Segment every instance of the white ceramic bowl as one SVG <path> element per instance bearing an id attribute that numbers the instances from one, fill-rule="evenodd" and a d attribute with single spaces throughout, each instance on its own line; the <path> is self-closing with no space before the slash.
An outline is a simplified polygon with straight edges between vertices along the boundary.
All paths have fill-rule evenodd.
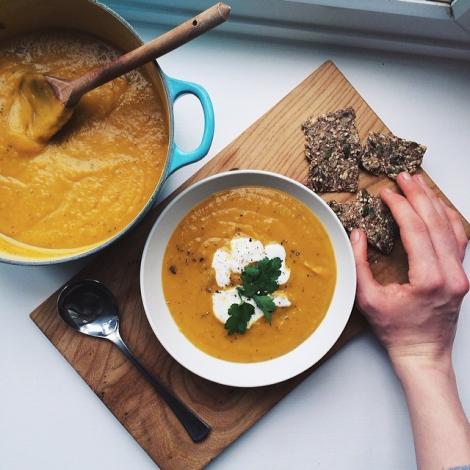
<path id="1" fill-rule="evenodd" d="M 296 181 L 278 174 L 268 172 L 251 170 L 240 170 L 218 174 L 196 183 L 177 196 L 166 208 L 159 217 L 149 235 L 143 254 L 141 266 L 141 290 L 144 308 L 150 324 L 159 341 L 174 359 L 194 373 L 209 380 L 222 384 L 241 387 L 265 386 L 286 380 L 301 373 L 319 361 L 335 343 L 341 334 L 349 318 L 353 305 L 356 286 L 356 276 L 354 260 L 349 240 L 337 217 L 324 201 L 312 191 Z M 214 193 L 239 186 L 262 186 L 281 190 L 303 202 L 319 218 L 329 235 L 335 254 L 337 270 L 337 280 L 331 304 L 321 324 L 306 340 L 290 352 L 275 359 L 253 363 L 243 363 L 231 362 L 215 358 L 200 350 L 189 341 L 179 329 L 166 304 L 162 287 L 162 265 L 166 246 L 173 232 L 183 217 L 194 207 Z"/>

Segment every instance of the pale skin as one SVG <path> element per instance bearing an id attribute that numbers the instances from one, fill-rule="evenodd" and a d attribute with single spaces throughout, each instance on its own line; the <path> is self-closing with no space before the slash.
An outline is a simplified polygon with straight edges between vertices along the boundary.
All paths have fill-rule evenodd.
<path id="1" fill-rule="evenodd" d="M 357 304 L 371 325 L 376 335 L 386 349 L 405 393 L 412 424 L 418 470 L 441 470 L 470 464 L 470 425 L 460 402 L 452 362 L 452 347 L 461 303 L 469 288 L 469 281 L 462 265 L 467 245 L 467 238 L 459 215 L 434 194 L 421 176 L 402 173 L 396 178 L 403 195 L 388 189 L 381 192 L 381 198 L 390 209 L 400 229 L 400 236 L 408 256 L 409 268 L 409 283 L 381 285 L 374 279 L 367 258 L 367 240 L 362 230 L 352 230 L 351 239 L 357 270 Z"/>

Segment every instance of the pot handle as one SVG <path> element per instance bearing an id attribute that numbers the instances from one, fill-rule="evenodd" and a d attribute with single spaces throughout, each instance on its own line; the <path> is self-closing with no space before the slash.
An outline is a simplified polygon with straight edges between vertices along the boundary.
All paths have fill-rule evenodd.
<path id="1" fill-rule="evenodd" d="M 204 115 L 204 129 L 201 142 L 197 148 L 192 151 L 186 152 L 180 149 L 173 140 L 170 156 L 171 158 L 167 175 L 168 176 L 184 166 L 200 160 L 207 155 L 213 140 L 215 123 L 213 107 L 209 96 L 205 89 L 195 83 L 179 80 L 166 75 L 165 77 L 167 86 L 172 104 L 180 97 L 187 94 L 192 94 L 200 101 Z"/>

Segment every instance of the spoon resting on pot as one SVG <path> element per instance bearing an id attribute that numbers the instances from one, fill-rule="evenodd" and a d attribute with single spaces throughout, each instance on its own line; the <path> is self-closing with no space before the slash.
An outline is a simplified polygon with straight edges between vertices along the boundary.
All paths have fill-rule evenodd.
<path id="1" fill-rule="evenodd" d="M 104 84 L 177 48 L 226 21 L 229 17 L 231 8 L 223 3 L 218 3 L 213 6 L 155 39 L 117 58 L 104 66 L 94 69 L 82 76 L 72 80 L 34 73 L 26 73 L 20 81 L 17 95 L 10 109 L 9 121 L 11 130 L 17 135 L 21 135 L 38 144 L 44 144 L 65 125 L 72 116 L 75 107 L 84 94 Z"/>

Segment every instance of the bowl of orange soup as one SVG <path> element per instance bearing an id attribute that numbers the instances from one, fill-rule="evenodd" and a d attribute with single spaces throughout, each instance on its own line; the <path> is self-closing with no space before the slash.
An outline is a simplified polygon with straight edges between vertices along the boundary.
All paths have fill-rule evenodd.
<path id="1" fill-rule="evenodd" d="M 1 1 L 0 21 L 0 261 L 24 264 L 48 264 L 66 261 L 94 253 L 120 237 L 138 222 L 155 201 L 164 180 L 180 167 L 200 159 L 209 151 L 214 131 L 213 109 L 208 95 L 200 85 L 171 78 L 162 71 L 156 62 L 152 62 L 88 93 L 80 101 L 72 118 L 63 129 L 44 145 L 30 141 L 12 126 L 12 114 L 22 78 L 27 74 L 45 74 L 71 79 L 107 62 L 143 43 L 130 25 L 108 8 L 92 0 L 67 0 L 65 9 L 63 0 Z M 173 138 L 173 102 L 184 94 L 193 94 L 200 102 L 204 111 L 205 125 L 200 145 L 191 153 L 179 149 Z"/>
<path id="2" fill-rule="evenodd" d="M 252 170 L 240 170 L 215 175 L 193 185 L 176 197 L 161 214 L 148 237 L 141 264 L 141 293 L 148 320 L 157 338 L 175 360 L 191 371 L 209 380 L 231 386 L 252 387 L 277 383 L 299 374 L 318 362 L 336 342 L 348 321 L 354 301 L 356 282 L 354 259 L 348 238 L 338 219 L 322 199 L 300 183 L 278 174 Z"/>

